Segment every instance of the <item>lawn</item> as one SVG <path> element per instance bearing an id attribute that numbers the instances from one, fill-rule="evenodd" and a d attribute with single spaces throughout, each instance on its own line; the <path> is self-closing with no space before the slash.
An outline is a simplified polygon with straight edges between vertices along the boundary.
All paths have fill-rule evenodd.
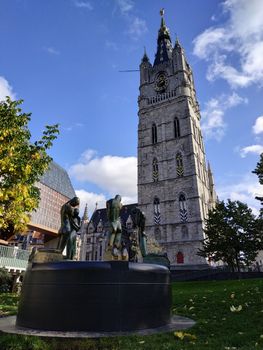
<path id="1" fill-rule="evenodd" d="M 0 350 L 107 350 L 154 350 L 186 350 L 190 349 L 203 350 L 242 350 L 263 349 L 263 279 L 249 280 L 212 282 L 190 282 L 173 284 L 173 314 L 183 315 L 192 318 L 197 322 L 194 327 L 183 332 L 174 332 L 149 336 L 137 336 L 106 338 L 91 340 L 78 340 L 41 338 L 0 334 Z M 9 294 L 1 294 L 0 299 L 0 312 L 13 314 L 16 303 L 16 296 Z"/>

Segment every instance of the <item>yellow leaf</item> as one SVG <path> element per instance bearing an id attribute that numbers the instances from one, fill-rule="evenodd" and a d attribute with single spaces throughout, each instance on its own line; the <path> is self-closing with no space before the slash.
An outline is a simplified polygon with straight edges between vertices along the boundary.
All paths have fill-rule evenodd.
<path id="1" fill-rule="evenodd" d="M 174 332 L 174 335 L 178 338 L 182 340 L 183 338 L 184 340 L 184 333 L 182 332 Z"/>

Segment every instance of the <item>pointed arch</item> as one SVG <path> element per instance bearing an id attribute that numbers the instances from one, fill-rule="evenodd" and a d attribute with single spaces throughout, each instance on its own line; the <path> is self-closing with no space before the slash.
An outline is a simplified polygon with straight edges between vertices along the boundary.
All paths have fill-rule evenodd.
<path id="1" fill-rule="evenodd" d="M 176 260 L 177 264 L 184 264 L 184 254 L 183 253 L 179 251 L 176 256 Z"/>
<path id="2" fill-rule="evenodd" d="M 177 176 L 179 176 L 180 177 L 184 175 L 183 158 L 181 153 L 179 151 L 176 155 L 176 170 Z"/>
<path id="3" fill-rule="evenodd" d="M 152 169 L 152 173 L 153 181 L 156 182 L 159 180 L 159 171 L 158 162 L 157 158 L 154 158 L 153 160 Z"/>
<path id="4" fill-rule="evenodd" d="M 158 197 L 154 197 L 153 205 L 154 207 L 154 223 L 157 225 L 159 225 L 161 220 L 159 219 L 161 219 L 160 210 L 160 201 Z"/>
<path id="5" fill-rule="evenodd" d="M 181 222 L 186 222 L 188 217 L 187 208 L 187 206 L 185 194 L 181 193 L 179 196 L 179 206 L 180 216 Z"/>
<path id="6" fill-rule="evenodd" d="M 155 144 L 157 143 L 157 127 L 155 123 L 153 123 L 152 126 L 152 143 Z"/>
<path id="7" fill-rule="evenodd" d="M 180 123 L 178 118 L 176 116 L 174 119 L 174 136 L 175 138 L 179 138 L 181 136 L 180 127 Z"/>
<path id="8" fill-rule="evenodd" d="M 189 238 L 188 227 L 185 225 L 183 225 L 181 229 L 182 237 L 183 240 L 187 240 Z"/>

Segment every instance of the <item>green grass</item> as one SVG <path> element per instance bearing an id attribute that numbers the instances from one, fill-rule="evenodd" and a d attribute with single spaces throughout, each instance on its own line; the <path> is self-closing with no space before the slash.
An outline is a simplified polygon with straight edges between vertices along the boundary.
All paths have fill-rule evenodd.
<path id="1" fill-rule="evenodd" d="M 18 300 L 18 296 L 17 294 L 7 293 L 0 293 L 0 317 L 12 315 L 15 315 L 17 311 Z"/>
<path id="2" fill-rule="evenodd" d="M 182 315 L 192 318 L 197 322 L 195 326 L 184 332 L 173 332 L 148 336 L 136 336 L 77 340 L 31 337 L 0 334 L 0 350 L 7 350 L 131 350 L 187 350 L 191 349 L 202 350 L 242 350 L 263 349 L 263 279 L 249 280 L 214 282 L 197 282 L 173 283 L 173 314 Z M 14 313 L 16 297 L 9 294 L 3 297 L 3 293 L 0 297 L 1 311 L 5 304 L 10 304 L 8 311 Z M 238 312 L 231 312 L 230 307 L 242 305 L 242 310 Z"/>

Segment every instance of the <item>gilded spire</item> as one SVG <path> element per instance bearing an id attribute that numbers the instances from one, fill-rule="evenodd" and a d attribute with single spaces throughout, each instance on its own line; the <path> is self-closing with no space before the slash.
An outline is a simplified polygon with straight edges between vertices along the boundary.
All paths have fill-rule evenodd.
<path id="1" fill-rule="evenodd" d="M 160 11 L 161 19 L 161 23 L 160 28 L 158 33 L 157 46 L 157 52 L 155 58 L 154 65 L 156 65 L 170 60 L 171 59 L 172 49 L 172 45 L 169 30 L 167 26 L 166 25 L 164 18 L 164 11 L 163 7 Z"/>

